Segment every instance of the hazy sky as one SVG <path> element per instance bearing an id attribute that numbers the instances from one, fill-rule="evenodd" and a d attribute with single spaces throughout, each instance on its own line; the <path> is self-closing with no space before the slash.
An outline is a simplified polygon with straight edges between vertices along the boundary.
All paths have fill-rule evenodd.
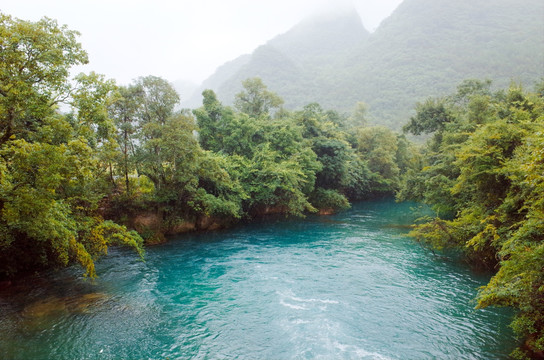
<path id="1" fill-rule="evenodd" d="M 0 11 L 18 18 L 35 21 L 44 16 L 53 18 L 72 29 L 81 32 L 79 40 L 89 54 L 90 64 L 81 71 L 94 71 L 115 79 L 121 84 L 127 84 L 139 76 L 154 75 L 164 77 L 170 81 L 187 80 L 199 83 L 212 74 L 218 66 L 243 54 L 249 53 L 275 36 L 286 31 L 303 19 L 316 13 L 328 11 L 351 4 L 351 0 L 148 0 L 0 0 Z M 373 31 L 403 0 L 353 0 L 366 28 Z"/>

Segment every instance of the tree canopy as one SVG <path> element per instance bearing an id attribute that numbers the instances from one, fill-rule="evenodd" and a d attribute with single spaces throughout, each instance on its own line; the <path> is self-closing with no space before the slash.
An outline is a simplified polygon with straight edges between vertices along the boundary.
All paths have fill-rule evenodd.
<path id="1" fill-rule="evenodd" d="M 234 104 L 236 109 L 253 117 L 268 116 L 270 115 L 270 110 L 280 107 L 284 101 L 276 94 L 267 90 L 267 87 L 260 78 L 256 77 L 257 78 L 249 78 L 243 81 L 242 83 L 244 90 L 236 95 Z"/>
<path id="2" fill-rule="evenodd" d="M 77 33 L 59 25 L 54 21 L 46 18 L 35 23 L 19 20 L 0 13 L 0 174 L 0 277 L 46 267 L 65 266 L 73 262 L 81 263 L 88 275 L 95 276 L 94 261 L 99 256 L 106 253 L 109 245 L 120 244 L 131 246 L 142 255 L 142 239 L 137 233 L 110 221 L 104 221 L 98 211 L 100 201 L 106 194 L 102 173 L 111 138 L 112 123 L 104 108 L 113 84 L 96 75 L 79 75 L 73 86 L 68 77 L 71 66 L 87 62 L 87 55 L 76 40 Z M 73 112 L 63 116 L 56 109 L 60 101 L 70 102 Z"/>
<path id="3" fill-rule="evenodd" d="M 424 220 L 412 232 L 413 236 L 437 249 L 452 248 L 462 251 L 473 264 L 498 270 L 489 283 L 481 289 L 478 298 L 478 308 L 493 305 L 514 307 L 519 310 L 511 326 L 525 342 L 513 355 L 517 358 L 535 357 L 544 351 L 544 311 L 542 297 L 544 289 L 544 275 L 542 238 L 544 231 L 542 154 L 544 122 L 544 99 L 541 94 L 528 92 L 515 83 L 505 91 L 489 92 L 489 83 L 470 80 L 461 84 L 456 93 L 440 101 L 442 111 L 428 112 L 426 107 L 419 107 L 415 119 L 425 119 L 424 123 L 441 125 L 428 127 L 435 135 L 429 142 L 424 152 L 424 165 L 420 171 L 406 176 L 399 197 L 425 201 L 441 216 Z M 419 134 L 413 120 L 405 129 Z M 447 121 L 443 121 L 445 113 L 450 114 Z M 425 104 L 438 104 L 434 99 Z"/>

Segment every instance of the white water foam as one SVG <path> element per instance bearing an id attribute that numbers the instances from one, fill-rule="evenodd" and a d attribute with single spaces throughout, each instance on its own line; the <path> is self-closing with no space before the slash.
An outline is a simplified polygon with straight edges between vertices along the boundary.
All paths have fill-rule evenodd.
<path id="1" fill-rule="evenodd" d="M 313 303 L 329 305 L 327 304 L 339 304 L 339 301 L 330 299 L 323 299 L 311 298 L 307 299 L 298 297 L 291 291 L 286 292 L 288 293 L 279 292 L 275 292 L 280 296 L 280 304 L 295 309 L 304 310 L 308 310 L 304 304 L 309 304 Z M 286 300 L 290 302 L 301 303 L 301 305 L 291 304 L 284 301 Z M 320 309 L 325 310 L 321 306 Z"/>
<path id="2" fill-rule="evenodd" d="M 345 345 L 335 341 L 333 345 L 342 352 L 352 352 L 356 354 L 357 358 L 361 359 L 374 360 L 393 360 L 393 359 L 378 353 L 374 352 L 370 352 L 366 350 L 360 348 L 354 345 Z"/>
<path id="3" fill-rule="evenodd" d="M 325 299 L 316 299 L 312 298 L 308 299 L 299 298 L 294 296 L 290 298 L 291 300 L 299 302 L 317 303 L 328 304 L 339 304 L 339 302 L 335 300 Z"/>
<path id="4" fill-rule="evenodd" d="M 288 307 L 292 309 L 299 310 L 309 310 L 303 305 L 298 305 L 290 304 L 286 302 L 282 299 L 280 299 L 280 304 L 286 307 Z"/>

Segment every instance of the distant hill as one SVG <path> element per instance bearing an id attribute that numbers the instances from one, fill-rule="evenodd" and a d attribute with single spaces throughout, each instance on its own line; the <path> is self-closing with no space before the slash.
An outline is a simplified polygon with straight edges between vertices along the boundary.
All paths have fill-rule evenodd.
<path id="1" fill-rule="evenodd" d="M 544 0 L 406 0 L 371 35 L 366 31 L 356 11 L 307 20 L 255 50 L 253 54 L 244 56 L 224 65 L 206 81 L 189 102 L 192 107 L 200 106 L 200 92 L 207 87 L 213 89 L 224 103 L 230 104 L 241 87 L 241 80 L 259 75 L 269 88 L 283 97 L 288 108 L 299 108 L 310 102 L 318 102 L 324 107 L 349 112 L 358 100 L 369 104 L 371 119 L 398 129 L 408 118 L 415 102 L 430 96 L 450 93 L 460 81 L 467 78 L 492 79 L 497 87 L 507 86 L 512 80 L 530 87 L 544 75 Z"/>
<path id="2" fill-rule="evenodd" d="M 224 103 L 228 104 L 232 103 L 235 94 L 241 90 L 241 82 L 247 78 L 257 76 L 261 77 L 267 86 L 281 95 L 285 99 L 287 108 L 295 108 L 304 105 L 320 91 L 321 84 L 316 81 L 316 77 L 333 72 L 353 49 L 359 46 L 368 38 L 369 34 L 362 25 L 361 20 L 356 10 L 328 15 L 304 21 L 284 34 L 278 36 L 258 48 L 250 55 L 245 55 L 218 68 L 216 72 L 203 83 L 201 87 L 185 105 L 189 107 L 201 106 L 201 92 L 205 89 L 213 89 Z"/>
<path id="3" fill-rule="evenodd" d="M 521 82 L 531 88 L 536 81 L 544 76 L 544 1 L 538 0 L 405 0 L 391 16 L 385 20 L 364 46 L 357 49 L 346 60 L 344 73 L 338 75 L 341 79 L 335 89 L 342 96 L 336 96 L 334 106 L 341 109 L 349 108 L 355 101 L 362 100 L 369 104 L 376 121 L 383 120 L 393 126 L 407 119 L 415 101 L 431 96 L 451 93 L 461 81 L 468 78 L 491 79 L 497 87 L 507 87 L 511 81 Z M 353 92 L 346 92 L 342 89 L 353 89 Z"/>

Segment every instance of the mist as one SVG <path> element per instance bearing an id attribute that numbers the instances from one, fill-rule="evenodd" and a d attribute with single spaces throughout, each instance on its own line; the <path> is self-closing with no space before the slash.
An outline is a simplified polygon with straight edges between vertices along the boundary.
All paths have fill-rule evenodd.
<path id="1" fill-rule="evenodd" d="M 148 1 L 127 1 L 85 0 L 81 1 L 55 0 L 46 2 L 38 0 L 23 0 L 5 3 L 1 10 L 18 18 L 35 21 L 45 16 L 55 19 L 73 29 L 81 32 L 80 41 L 89 54 L 90 65 L 77 71 L 96 71 L 116 80 L 119 84 L 127 84 L 139 76 L 151 74 L 163 77 L 171 81 L 188 80 L 198 84 L 211 75 L 220 65 L 243 54 L 248 54 L 278 34 L 285 32 L 302 20 L 315 14 L 355 5 L 359 11 L 368 29 L 375 28 L 380 21 L 391 13 L 400 1 L 359 0 L 355 1 L 309 0 L 252 1 L 246 0 L 225 1 L 217 0 L 172 2 L 164 0 Z"/>

